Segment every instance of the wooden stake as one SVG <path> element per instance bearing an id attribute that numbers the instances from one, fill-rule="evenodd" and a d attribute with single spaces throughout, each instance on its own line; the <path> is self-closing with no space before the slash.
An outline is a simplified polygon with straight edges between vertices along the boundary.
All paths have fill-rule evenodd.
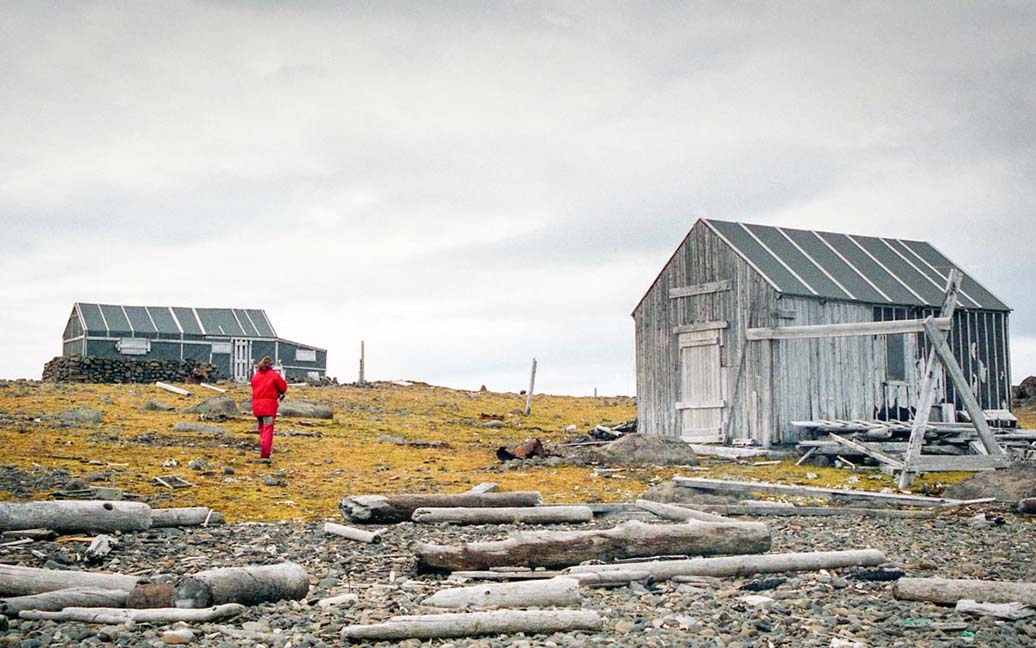
<path id="1" fill-rule="evenodd" d="M 527 394 L 526 404 L 524 413 L 527 417 L 531 411 L 532 400 L 535 382 L 535 378 L 537 366 L 537 361 L 533 357 L 532 361 L 529 386 Z"/>

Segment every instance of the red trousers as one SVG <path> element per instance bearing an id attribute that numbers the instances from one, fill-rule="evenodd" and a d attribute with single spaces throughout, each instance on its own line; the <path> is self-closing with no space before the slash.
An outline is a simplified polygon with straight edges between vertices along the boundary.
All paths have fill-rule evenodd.
<path id="1" fill-rule="evenodd" d="M 268 416 L 264 417 L 257 417 L 259 438 L 260 442 L 260 458 L 265 459 L 269 459 L 271 455 L 274 432 L 274 416 Z"/>

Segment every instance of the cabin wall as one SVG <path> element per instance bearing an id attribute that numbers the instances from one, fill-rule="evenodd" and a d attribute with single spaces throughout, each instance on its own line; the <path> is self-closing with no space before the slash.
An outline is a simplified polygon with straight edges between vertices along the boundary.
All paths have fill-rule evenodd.
<path id="1" fill-rule="evenodd" d="M 790 422 L 803 420 L 872 418 L 885 401 L 887 361 L 886 336 L 853 336 L 809 339 L 774 340 L 775 372 L 775 396 L 778 428 L 781 442 L 792 443 L 798 440 L 798 431 Z M 785 296 L 780 301 L 780 308 L 785 317 L 779 321 L 779 326 L 792 326 L 875 321 L 873 305 Z M 912 360 L 916 355 L 915 335 L 904 335 L 903 363 L 906 377 L 901 390 L 894 385 L 889 387 L 890 392 L 902 392 L 903 396 L 916 393 L 916 378 Z"/>
<path id="2" fill-rule="evenodd" d="M 729 403 L 724 412 L 727 440 L 751 438 L 762 441 L 764 429 L 774 429 L 770 378 L 772 367 L 768 346 L 759 343 L 745 344 L 745 329 L 772 325 L 773 310 L 776 306 L 776 294 L 766 282 L 705 225 L 698 223 L 684 239 L 634 313 L 636 341 L 638 428 L 645 433 L 679 437 L 681 432 L 679 413 L 674 406 L 680 398 L 679 350 L 674 327 L 710 321 L 724 321 L 729 326 L 722 330 L 721 367 L 724 399 Z M 706 294 L 672 298 L 669 294 L 670 289 L 730 280 L 730 289 Z"/>

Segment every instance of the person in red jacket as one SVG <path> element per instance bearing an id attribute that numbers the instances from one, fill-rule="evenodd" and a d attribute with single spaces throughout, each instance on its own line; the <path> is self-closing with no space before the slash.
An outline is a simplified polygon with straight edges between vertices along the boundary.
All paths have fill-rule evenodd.
<path id="1" fill-rule="evenodd" d="M 272 368 L 272 360 L 268 357 L 263 357 L 259 362 L 257 369 L 251 380 L 253 414 L 257 419 L 260 442 L 260 458 L 269 460 L 271 454 L 274 432 L 274 423 L 278 408 L 279 400 L 283 399 L 287 389 L 287 385 L 283 378 Z"/>

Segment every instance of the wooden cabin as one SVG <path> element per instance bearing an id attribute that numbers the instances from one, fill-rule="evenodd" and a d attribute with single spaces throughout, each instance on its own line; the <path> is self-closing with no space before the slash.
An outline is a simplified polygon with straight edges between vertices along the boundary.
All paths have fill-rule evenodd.
<path id="1" fill-rule="evenodd" d="M 638 425 L 642 432 L 683 438 L 694 443 L 754 442 L 764 446 L 798 441 L 796 420 L 908 420 L 913 417 L 929 345 L 922 333 L 805 339 L 750 339 L 749 329 L 918 319 L 939 314 L 951 268 L 957 267 L 930 243 L 702 219 L 695 223 L 633 312 L 636 334 Z M 1011 409 L 1008 307 L 962 269 L 964 275 L 948 341 L 983 409 Z M 950 381 L 938 379 L 932 420 L 954 420 L 963 406 Z"/>

